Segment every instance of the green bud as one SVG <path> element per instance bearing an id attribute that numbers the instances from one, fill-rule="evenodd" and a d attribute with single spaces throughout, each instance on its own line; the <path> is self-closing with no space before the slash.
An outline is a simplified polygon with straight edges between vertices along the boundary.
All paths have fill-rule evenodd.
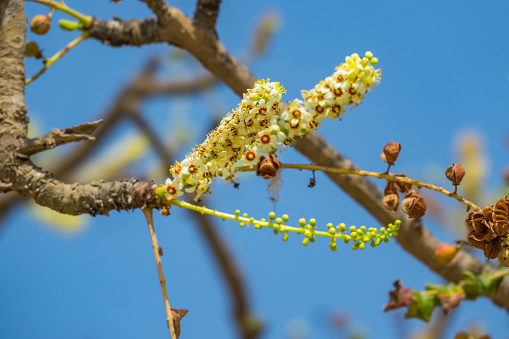
<path id="1" fill-rule="evenodd" d="M 59 20 L 59 25 L 63 30 L 70 31 L 74 31 L 74 30 L 83 28 L 83 26 L 80 22 L 76 22 L 63 19 Z"/>
<path id="2" fill-rule="evenodd" d="M 336 251 L 337 249 L 337 245 L 335 241 L 331 241 L 329 244 L 329 246 L 332 251 Z"/>
<path id="3" fill-rule="evenodd" d="M 355 242 L 352 246 L 352 250 L 357 250 L 359 247 L 360 246 L 356 243 Z"/>
<path id="4" fill-rule="evenodd" d="M 375 57 L 373 57 L 370 62 L 373 66 L 374 65 L 378 64 L 378 59 Z"/>
<path id="5" fill-rule="evenodd" d="M 271 221 L 275 219 L 276 215 L 274 212 L 270 212 L 269 214 L 269 218 Z"/>
<path id="6" fill-rule="evenodd" d="M 283 241 L 287 241 L 289 237 L 288 234 L 284 234 L 283 238 L 282 239 Z"/>
<path id="7" fill-rule="evenodd" d="M 359 245 L 358 243 L 358 248 L 362 250 L 365 248 L 365 244 L 364 243 L 360 243 Z"/>
<path id="8" fill-rule="evenodd" d="M 253 224 L 255 219 L 252 217 L 249 219 L 249 223 L 252 224 Z"/>
<path id="9" fill-rule="evenodd" d="M 263 218 L 259 220 L 262 222 L 266 222 L 266 220 L 267 219 Z"/>
<path id="10" fill-rule="evenodd" d="M 386 243 L 390 242 L 389 241 L 389 238 L 387 237 L 382 240 Z"/>
<path id="11" fill-rule="evenodd" d="M 276 236 L 278 233 L 279 233 L 277 229 L 274 229 L 273 232 Z"/>
<path id="12" fill-rule="evenodd" d="M 235 216 L 237 216 L 237 218 L 240 214 L 240 210 L 237 209 L 235 212 Z"/>
<path id="13" fill-rule="evenodd" d="M 369 59 L 373 58 L 373 53 L 371 51 L 367 51 L 365 54 L 365 57 Z"/>
<path id="14" fill-rule="evenodd" d="M 261 229 L 262 227 L 262 225 L 258 223 L 255 223 L 254 225 L 255 229 Z"/>
<path id="15" fill-rule="evenodd" d="M 303 227 L 306 225 L 306 220 L 304 218 L 300 218 L 302 219 L 299 219 L 299 224 L 302 228 Z"/>
<path id="16" fill-rule="evenodd" d="M 373 249 L 374 248 L 377 246 L 375 242 L 373 241 L 372 240 L 370 245 Z"/>
<path id="17" fill-rule="evenodd" d="M 371 241 L 370 238 L 366 237 L 365 237 L 362 239 L 363 243 L 367 243 Z"/>
<path id="18" fill-rule="evenodd" d="M 381 239 L 376 239 L 375 243 L 377 247 L 378 246 L 379 246 L 381 242 Z"/>
<path id="19" fill-rule="evenodd" d="M 242 221 L 240 224 L 240 227 L 244 227 L 245 225 L 244 221 L 243 223 Z"/>
<path id="20" fill-rule="evenodd" d="M 333 228 L 329 228 L 328 232 L 330 233 L 328 234 L 335 235 L 336 234 L 336 230 Z"/>
<path id="21" fill-rule="evenodd" d="M 332 228 L 333 228 L 333 224 L 331 223 L 329 223 L 326 225 L 329 230 Z"/>
<path id="22" fill-rule="evenodd" d="M 283 222 L 287 223 L 285 222 L 288 222 L 289 218 L 290 217 L 286 214 L 285 214 L 282 216 Z"/>
<path id="23" fill-rule="evenodd" d="M 337 228 L 339 232 L 345 231 L 346 229 L 346 225 L 343 223 L 341 223 Z"/>
<path id="24" fill-rule="evenodd" d="M 309 224 L 313 227 L 315 227 L 316 223 L 316 221 L 313 217 L 311 220 L 310 218 Z"/>
<path id="25" fill-rule="evenodd" d="M 357 232 L 352 232 L 350 235 L 351 239 L 356 239 L 358 235 Z"/>
<path id="26" fill-rule="evenodd" d="M 306 230 L 304 233 L 305 236 L 309 238 L 312 234 L 310 230 Z"/>
<path id="27" fill-rule="evenodd" d="M 310 242 L 314 243 L 315 242 L 315 238 L 314 235 L 311 235 L 310 239 L 309 237 L 310 241 Z"/>
<path id="28" fill-rule="evenodd" d="M 277 224 L 280 225 L 284 222 L 283 221 L 281 218 L 277 218 L 276 221 Z"/>
<path id="29" fill-rule="evenodd" d="M 366 227 L 365 226 L 361 226 L 360 229 L 365 235 L 366 232 Z"/>
<path id="30" fill-rule="evenodd" d="M 25 56 L 30 57 L 35 57 L 40 58 L 42 57 L 39 46 L 38 45 L 35 41 L 27 41 L 25 45 Z M 157 193 L 157 188 L 156 190 L 156 194 L 159 198 L 160 197 Z M 164 195 L 164 190 L 163 193 Z"/>
<path id="31" fill-rule="evenodd" d="M 349 230 L 351 231 L 349 232 L 355 232 L 356 231 L 356 227 L 354 226 L 350 226 Z"/>
<path id="32" fill-rule="evenodd" d="M 307 246 L 309 243 L 309 237 L 308 239 L 307 237 L 303 239 L 302 244 L 303 246 Z"/>
<path id="33" fill-rule="evenodd" d="M 381 227 L 380 229 L 380 233 L 383 233 L 381 234 L 386 233 L 386 228 L 385 227 Z"/>
<path id="34" fill-rule="evenodd" d="M 243 215 L 243 218 L 247 218 L 248 216 L 247 212 L 246 214 L 245 212 Z"/>

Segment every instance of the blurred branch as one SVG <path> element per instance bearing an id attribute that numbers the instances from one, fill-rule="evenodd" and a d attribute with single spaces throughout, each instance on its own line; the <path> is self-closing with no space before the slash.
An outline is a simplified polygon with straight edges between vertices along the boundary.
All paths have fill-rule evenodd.
<path id="1" fill-rule="evenodd" d="M 209 30 L 215 33 L 216 32 L 215 28 L 217 19 L 219 12 L 219 7 L 222 0 L 198 0 L 194 17 L 193 21 L 194 25 L 201 26 L 204 30 Z"/>
<path id="2" fill-rule="evenodd" d="M 189 215 L 193 217 L 197 222 L 198 227 L 206 240 L 223 275 L 225 282 L 228 284 L 230 293 L 231 292 L 235 318 L 240 333 L 240 337 L 246 339 L 253 339 L 258 337 L 262 328 L 261 323 L 254 318 L 251 312 L 247 295 L 246 288 L 239 270 L 232 259 L 234 256 L 230 253 L 220 237 L 214 229 L 212 222 L 210 217 L 202 214 L 189 211 Z"/>

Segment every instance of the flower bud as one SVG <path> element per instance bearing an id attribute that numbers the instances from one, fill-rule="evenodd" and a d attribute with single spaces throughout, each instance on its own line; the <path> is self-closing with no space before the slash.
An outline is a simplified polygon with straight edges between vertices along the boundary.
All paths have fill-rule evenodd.
<path id="1" fill-rule="evenodd" d="M 399 203 L 399 198 L 398 194 L 394 193 L 386 195 L 383 199 L 383 204 L 385 208 L 392 211 L 396 211 L 398 207 Z"/>
<path id="2" fill-rule="evenodd" d="M 25 45 L 25 56 L 29 57 L 33 57 L 40 58 L 42 57 L 40 49 L 38 45 L 35 41 L 27 41 Z"/>
<path id="3" fill-rule="evenodd" d="M 32 32 L 39 35 L 43 35 L 47 33 L 49 30 L 51 26 L 51 19 L 49 16 L 45 15 L 36 15 L 32 20 L 30 24 L 30 28 Z"/>
<path id="4" fill-rule="evenodd" d="M 449 166 L 446 170 L 445 174 L 448 179 L 456 186 L 459 185 L 463 178 L 465 174 L 465 171 L 463 167 L 458 163 L 454 164 L 453 162 L 453 165 Z"/>
<path id="5" fill-rule="evenodd" d="M 456 246 L 445 243 L 441 243 L 435 250 L 435 258 L 438 263 L 442 264 L 446 264 L 452 261 L 458 252 L 460 248 L 460 246 Z"/>
<path id="6" fill-rule="evenodd" d="M 397 159 L 399 155 L 401 148 L 401 144 L 394 142 L 388 142 L 383 149 L 382 153 L 380 156 L 382 160 L 386 162 L 390 165 L 393 165 L 394 163 Z"/>

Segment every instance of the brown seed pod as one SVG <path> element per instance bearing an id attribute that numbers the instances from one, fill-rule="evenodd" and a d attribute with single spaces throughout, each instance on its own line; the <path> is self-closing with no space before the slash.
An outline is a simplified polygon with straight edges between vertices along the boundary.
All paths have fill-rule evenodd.
<path id="1" fill-rule="evenodd" d="M 397 159 L 399 155 L 401 148 L 401 144 L 394 142 L 388 142 L 384 147 L 381 156 L 380 156 L 382 160 L 386 162 L 390 165 L 394 165 L 394 163 Z"/>
<path id="2" fill-rule="evenodd" d="M 392 211 L 396 211 L 398 207 L 399 203 L 399 197 L 397 193 L 392 193 L 394 194 L 389 194 L 383 197 L 383 204 L 385 208 Z"/>
<path id="3" fill-rule="evenodd" d="M 465 174 L 465 171 L 461 164 L 457 163 L 456 164 L 452 163 L 454 164 L 450 166 L 446 169 L 445 175 L 455 186 L 459 185 L 463 178 Z"/>
<path id="4" fill-rule="evenodd" d="M 36 15 L 31 21 L 30 26 L 30 30 L 34 33 L 39 35 L 43 35 L 47 33 L 49 30 L 51 26 L 51 19 L 49 16 L 45 15 Z"/>
<path id="5" fill-rule="evenodd" d="M 404 213 L 408 214 L 409 218 L 419 218 L 425 215 L 427 206 L 423 198 L 417 194 L 411 193 L 402 201 L 401 208 Z"/>
<path id="6" fill-rule="evenodd" d="M 258 160 L 256 167 L 257 171 L 256 170 L 257 175 L 261 176 L 265 179 L 270 179 L 275 177 L 280 167 L 280 164 L 277 158 L 277 157 L 272 154 L 271 154 L 267 157 L 261 156 Z"/>

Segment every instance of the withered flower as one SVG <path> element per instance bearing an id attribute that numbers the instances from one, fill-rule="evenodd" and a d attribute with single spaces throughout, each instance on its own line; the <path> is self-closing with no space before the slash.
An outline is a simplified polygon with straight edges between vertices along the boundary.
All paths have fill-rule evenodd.
<path id="1" fill-rule="evenodd" d="M 394 163 L 397 159 L 399 155 L 401 148 L 401 144 L 394 142 L 388 142 L 384 147 L 381 155 L 381 159 L 386 162 L 390 165 L 394 165 Z"/>
<path id="2" fill-rule="evenodd" d="M 498 200 L 497 203 L 491 206 L 487 206 L 482 210 L 473 211 L 469 213 L 466 221 L 468 229 L 468 241 L 475 247 L 483 250 L 486 257 L 490 259 L 498 258 L 501 248 L 501 237 L 505 237 L 509 236 L 509 200 L 505 197 Z"/>
<path id="3" fill-rule="evenodd" d="M 465 175 L 465 171 L 461 164 L 458 163 L 454 164 L 453 162 L 453 165 L 449 166 L 446 170 L 445 174 L 448 179 L 452 182 L 455 187 L 455 192 L 456 194 L 457 187 L 460 183 Z"/>

